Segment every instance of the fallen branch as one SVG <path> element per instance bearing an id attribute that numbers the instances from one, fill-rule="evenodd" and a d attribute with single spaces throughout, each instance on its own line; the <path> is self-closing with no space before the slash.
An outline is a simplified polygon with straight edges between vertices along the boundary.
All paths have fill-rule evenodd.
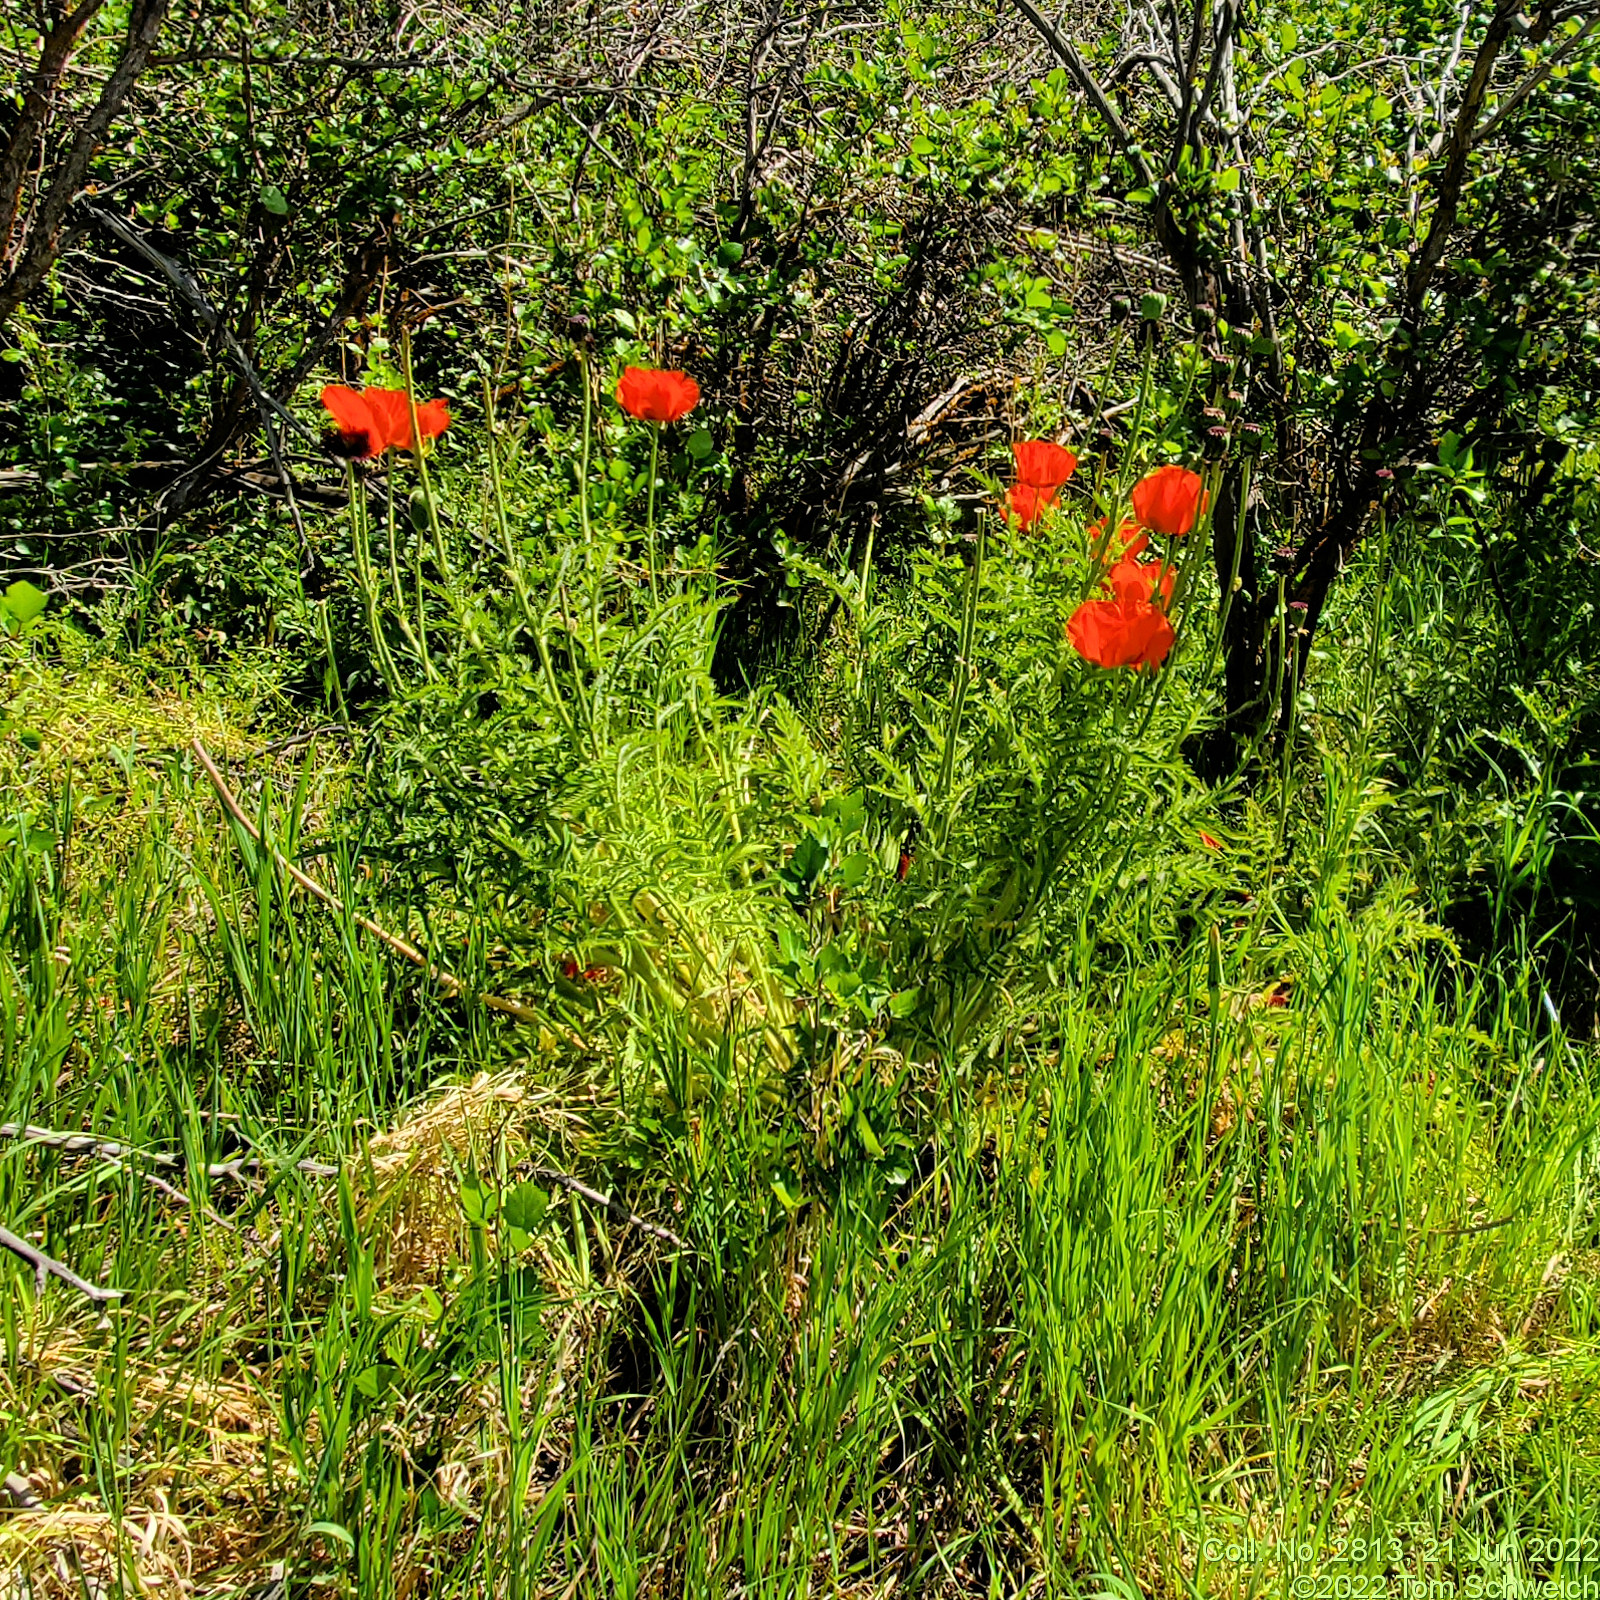
<path id="1" fill-rule="evenodd" d="M 653 1223 L 626 1208 L 615 1195 L 607 1196 L 568 1174 L 552 1169 L 536 1167 L 531 1170 L 531 1176 L 541 1182 L 554 1183 L 581 1197 L 605 1212 L 611 1220 L 632 1225 L 685 1253 L 692 1253 L 691 1247 L 682 1238 L 663 1226 Z"/>
<path id="2" fill-rule="evenodd" d="M 29 1482 L 19 1474 L 9 1471 L 0 1482 L 0 1487 L 18 1510 L 35 1511 L 41 1509 L 41 1502 L 33 1493 Z"/>
<path id="3" fill-rule="evenodd" d="M 75 1289 L 96 1304 L 104 1305 L 122 1298 L 122 1291 L 102 1287 L 89 1282 L 58 1261 L 7 1229 L 0 1227 L 0 1248 L 8 1251 L 34 1268 L 39 1290 L 42 1294 L 47 1276 L 53 1276 Z"/>
<path id="4" fill-rule="evenodd" d="M 470 992 L 459 977 L 431 960 L 415 946 L 354 909 L 288 859 L 274 847 L 270 851 L 276 863 L 295 882 L 339 915 L 349 915 L 354 923 L 380 941 L 386 947 L 429 975 L 448 997 L 468 996 Z M 264 844 L 260 831 L 240 806 L 198 735 L 190 744 L 225 809 L 258 847 Z M 545 1022 L 540 1014 L 522 1003 L 487 993 L 478 993 L 472 996 L 491 1009 L 532 1025 Z M 582 1040 L 568 1033 L 566 1041 L 581 1049 L 587 1048 Z"/>
<path id="5" fill-rule="evenodd" d="M 77 1134 L 28 1124 L 0 1123 L 0 1139 L 21 1139 L 72 1154 L 92 1153 L 106 1160 L 121 1163 L 144 1162 L 167 1169 L 183 1165 L 181 1158 L 168 1152 L 147 1152 L 85 1134 Z M 245 1182 L 258 1178 L 264 1169 L 270 1170 L 274 1164 L 254 1155 L 206 1165 L 202 1172 L 210 1180 L 228 1179 Z M 306 1159 L 293 1163 L 293 1169 L 306 1175 L 319 1177 L 336 1175 L 339 1169 L 335 1166 Z"/>

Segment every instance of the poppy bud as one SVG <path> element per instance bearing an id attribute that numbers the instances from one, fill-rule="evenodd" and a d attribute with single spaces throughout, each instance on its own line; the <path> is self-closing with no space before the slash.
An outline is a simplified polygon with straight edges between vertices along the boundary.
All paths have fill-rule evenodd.
<path id="1" fill-rule="evenodd" d="M 1158 323 L 1166 311 L 1168 300 L 1167 295 L 1157 292 L 1144 294 L 1140 303 L 1140 316 L 1145 322 Z"/>
<path id="2" fill-rule="evenodd" d="M 1241 446 L 1245 449 L 1253 452 L 1260 449 L 1263 441 L 1263 430 L 1260 425 L 1250 422 L 1241 422 L 1238 426 L 1238 430 Z"/>
<path id="3" fill-rule="evenodd" d="M 1128 298 L 1124 296 L 1116 296 L 1111 299 L 1108 306 L 1108 316 L 1113 323 L 1120 323 L 1125 321 L 1132 315 L 1132 306 Z"/>
<path id="4" fill-rule="evenodd" d="M 1287 576 L 1293 573 L 1295 566 L 1295 554 L 1292 546 L 1286 544 L 1275 548 L 1272 553 L 1269 561 L 1270 569 L 1276 574 Z"/>
<path id="5" fill-rule="evenodd" d="M 1207 405 L 1202 412 L 1203 416 L 1216 422 L 1224 421 L 1225 414 L 1221 408 Z"/>
<path id="6" fill-rule="evenodd" d="M 579 314 L 574 314 L 568 318 L 568 334 L 575 344 L 584 345 L 590 342 L 592 335 L 591 325 L 586 317 Z"/>
<path id="7" fill-rule="evenodd" d="M 1209 459 L 1218 459 L 1225 454 L 1229 440 L 1229 430 L 1222 426 L 1212 426 L 1206 430 L 1206 438 L 1204 446 L 1204 454 Z"/>
<path id="8" fill-rule="evenodd" d="M 1197 332 L 1205 332 L 1209 330 L 1215 325 L 1216 317 L 1215 312 L 1208 306 L 1202 304 L 1194 307 L 1192 314 L 1193 325 Z"/>

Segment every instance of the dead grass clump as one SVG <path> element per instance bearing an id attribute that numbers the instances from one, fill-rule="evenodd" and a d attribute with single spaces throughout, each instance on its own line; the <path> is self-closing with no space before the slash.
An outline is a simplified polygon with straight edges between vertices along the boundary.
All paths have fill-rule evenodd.
<path id="1" fill-rule="evenodd" d="M 373 1183 L 362 1221 L 374 1242 L 375 1262 L 382 1277 L 412 1282 L 436 1279 L 447 1264 L 462 1257 L 468 1248 L 468 1225 L 458 1196 L 463 1172 L 470 1166 L 482 1171 L 508 1170 L 528 1154 L 524 1114 L 532 1097 L 516 1073 L 480 1074 L 470 1081 L 433 1090 L 391 1129 L 370 1141 L 369 1154 Z"/>
<path id="2" fill-rule="evenodd" d="M 0 1520 L 0 1599 L 71 1600 L 130 1592 L 151 1597 L 184 1596 L 191 1591 L 192 1548 L 186 1523 L 171 1511 L 164 1496 L 155 1490 L 145 1505 L 130 1505 L 117 1517 L 90 1500 L 70 1507 L 39 1506 L 20 1510 Z"/>

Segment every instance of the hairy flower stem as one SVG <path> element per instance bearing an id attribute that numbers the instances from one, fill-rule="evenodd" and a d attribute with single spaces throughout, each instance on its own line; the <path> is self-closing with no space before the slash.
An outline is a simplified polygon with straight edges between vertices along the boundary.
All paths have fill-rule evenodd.
<path id="1" fill-rule="evenodd" d="M 972 674 L 972 653 L 975 639 L 978 603 L 987 538 L 988 517 L 984 514 L 979 521 L 974 557 L 967 582 L 955 679 L 934 805 L 939 817 L 938 849 L 942 850 L 947 843 L 955 809 L 951 791 L 965 701 Z"/>
<path id="2" fill-rule="evenodd" d="M 506 513 L 504 491 L 500 467 L 499 447 L 491 384 L 485 374 L 482 384 L 485 408 L 487 448 L 495 522 L 515 594 L 525 621 L 530 628 L 535 627 L 535 618 L 520 559 L 512 542 Z"/>
<path id="3" fill-rule="evenodd" d="M 377 584 L 372 564 L 364 498 L 357 482 L 353 463 L 347 463 L 346 468 L 352 528 L 352 539 L 358 582 L 362 595 L 364 609 L 380 674 L 392 695 L 398 695 L 400 686 L 399 675 L 384 638 L 377 602 Z"/>
<path id="4" fill-rule="evenodd" d="M 317 618 L 319 634 L 326 653 L 335 703 L 340 719 L 348 725 L 351 720 L 343 689 L 334 646 L 328 600 L 325 598 L 311 607 Z"/>
<path id="5" fill-rule="evenodd" d="M 588 496 L 591 445 L 592 411 L 591 376 L 586 350 L 581 343 L 576 347 L 582 390 L 582 434 L 580 450 L 579 495 L 580 524 L 586 548 L 592 541 Z"/>
<path id="6" fill-rule="evenodd" d="M 579 494 L 580 523 L 586 555 L 592 553 L 594 543 L 589 504 L 589 482 L 594 421 L 593 410 L 592 377 L 586 348 L 580 343 L 577 348 L 583 402 Z M 598 717 L 600 702 L 602 667 L 602 638 L 600 618 L 600 603 L 606 564 L 603 558 L 599 571 L 592 574 L 589 589 L 589 615 L 591 638 L 591 654 L 596 679 L 594 700 L 586 709 L 592 737 L 598 753 Z M 563 596 L 563 612 L 567 609 Z"/>
<path id="7" fill-rule="evenodd" d="M 651 450 L 647 496 L 647 557 L 652 603 L 659 603 L 656 550 L 655 515 L 656 483 L 662 425 L 659 421 L 652 423 Z"/>
<path id="8" fill-rule="evenodd" d="M 1153 336 L 1147 341 L 1141 371 L 1140 386 L 1130 438 L 1130 449 L 1123 453 L 1111 499 L 1104 509 L 1104 528 L 1092 550 L 1086 583 L 1079 597 L 1081 602 L 1100 582 L 1102 564 L 1121 524 L 1123 507 L 1129 499 L 1131 469 L 1138 457 L 1138 447 L 1152 384 L 1155 348 Z"/>
<path id="9" fill-rule="evenodd" d="M 405 612 L 405 587 L 399 571 L 397 541 L 397 518 L 392 460 L 385 476 L 386 500 L 386 529 L 389 572 L 394 589 L 396 620 L 412 652 L 426 664 L 425 644 L 419 640 Z"/>
<path id="10" fill-rule="evenodd" d="M 448 583 L 450 571 L 442 536 L 442 531 L 425 459 L 426 454 L 418 416 L 411 357 L 410 329 L 404 328 L 401 341 L 403 370 L 412 437 L 415 443 L 414 456 L 435 557 L 441 579 Z"/>
<path id="11" fill-rule="evenodd" d="M 506 510 L 492 387 L 486 374 L 483 379 L 488 455 L 495 522 L 515 594 L 527 629 L 535 644 L 552 706 L 569 733 L 576 735 L 576 724 L 560 692 L 549 648 L 547 633 L 548 613 L 543 619 L 535 613 L 520 557 L 512 540 Z"/>

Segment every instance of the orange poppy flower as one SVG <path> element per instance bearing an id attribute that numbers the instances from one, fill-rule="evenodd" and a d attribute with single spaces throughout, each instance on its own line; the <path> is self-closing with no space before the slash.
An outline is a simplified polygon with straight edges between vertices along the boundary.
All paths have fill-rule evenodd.
<path id="1" fill-rule="evenodd" d="M 1016 466 L 1017 485 L 1053 492 L 1057 491 L 1072 477 L 1078 460 L 1070 450 L 1050 440 L 1028 440 L 1013 443 L 1012 448 Z"/>
<path id="2" fill-rule="evenodd" d="M 1058 491 L 1019 482 L 1009 489 L 1002 507 L 1002 512 L 1008 522 L 1023 530 L 1031 529 L 1040 519 L 1046 510 L 1058 504 Z"/>
<path id="3" fill-rule="evenodd" d="M 1150 473 L 1133 488 L 1131 495 L 1133 513 L 1141 526 L 1170 538 L 1188 535 L 1208 501 L 1201 476 L 1177 465 L 1166 465 Z"/>
<path id="4" fill-rule="evenodd" d="M 342 385 L 330 385 L 321 390 L 320 399 L 334 421 L 335 436 L 329 443 L 335 453 L 354 460 L 376 456 L 390 448 L 413 450 L 417 445 L 411 429 L 410 405 L 406 391 L 372 388 L 357 391 Z M 423 439 L 435 438 L 448 427 L 450 420 L 447 403 L 442 398 L 416 404 L 418 429 Z"/>
<path id="5" fill-rule="evenodd" d="M 1122 546 L 1121 555 L 1125 560 L 1139 556 L 1149 545 L 1148 535 L 1144 533 L 1136 522 L 1125 519 L 1119 525 L 1117 536 Z M 1100 545 L 1105 538 L 1107 519 L 1103 518 L 1087 527 L 1086 534 L 1091 551 Z M 1103 552 L 1103 559 L 1109 562 L 1115 558 L 1109 548 Z"/>
<path id="6" fill-rule="evenodd" d="M 1170 565 L 1158 562 L 1140 562 L 1126 558 L 1111 567 L 1105 579 L 1118 603 L 1135 603 L 1156 604 L 1164 608 L 1171 598 L 1175 584 L 1176 570 Z"/>
<path id="7" fill-rule="evenodd" d="M 1106 668 L 1158 666 L 1164 661 L 1175 639 L 1175 628 L 1160 607 L 1143 601 L 1112 600 L 1089 600 L 1080 605 L 1068 621 L 1068 636 L 1076 652 L 1087 661 Z"/>
<path id="8" fill-rule="evenodd" d="M 319 399 L 333 420 L 334 432 L 327 441 L 329 447 L 335 454 L 348 459 L 364 459 L 381 453 L 384 447 L 383 430 L 375 420 L 364 394 L 341 385 L 330 385 L 322 388 Z"/>
<path id="9" fill-rule="evenodd" d="M 1223 847 L 1220 841 L 1204 830 L 1197 830 L 1199 839 L 1203 846 L 1214 852 L 1220 852 Z"/>
<path id="10" fill-rule="evenodd" d="M 617 385 L 616 399 L 623 409 L 636 418 L 659 423 L 675 422 L 692 410 L 699 401 L 700 391 L 697 382 L 685 373 L 627 366 Z"/>

